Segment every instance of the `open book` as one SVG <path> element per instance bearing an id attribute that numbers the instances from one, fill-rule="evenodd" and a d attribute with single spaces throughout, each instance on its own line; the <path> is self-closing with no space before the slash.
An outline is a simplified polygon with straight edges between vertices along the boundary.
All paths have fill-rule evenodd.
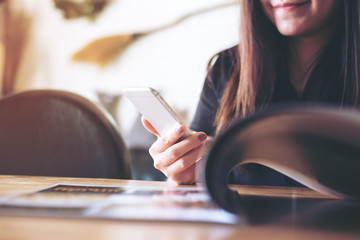
<path id="1" fill-rule="evenodd" d="M 208 190 L 214 201 L 223 208 L 231 212 L 238 213 L 243 208 L 241 198 L 237 193 L 228 187 L 228 178 L 232 169 L 237 166 L 249 163 L 257 163 L 276 170 L 290 177 L 308 187 L 320 192 L 346 199 L 360 199 L 360 111 L 353 109 L 345 109 L 334 106 L 320 105 L 280 105 L 255 114 L 247 118 L 234 123 L 217 138 L 207 157 L 207 162 L 205 166 L 205 180 Z"/>

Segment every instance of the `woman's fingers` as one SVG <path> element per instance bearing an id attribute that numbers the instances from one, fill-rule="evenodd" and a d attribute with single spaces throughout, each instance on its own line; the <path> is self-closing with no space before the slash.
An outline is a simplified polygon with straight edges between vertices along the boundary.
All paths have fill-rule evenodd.
<path id="1" fill-rule="evenodd" d="M 180 141 L 178 140 L 185 134 L 185 128 L 183 125 L 179 124 L 166 134 L 164 136 L 160 136 L 159 134 L 147 120 L 142 116 L 141 121 L 145 128 L 150 132 L 158 136 L 158 139 L 149 149 L 150 154 L 154 160 L 154 164 L 155 168 L 163 172 L 168 177 L 168 181 L 174 184 L 190 184 L 196 182 L 195 170 L 197 161 L 201 156 L 205 147 L 205 143 L 208 142 L 208 138 L 206 134 L 202 132 L 194 133 L 190 136 Z"/>
<path id="2" fill-rule="evenodd" d="M 142 116 L 141 119 L 141 121 L 143 125 L 148 131 L 157 136 L 160 137 L 159 133 L 158 133 L 152 125 Z"/>
<path id="3" fill-rule="evenodd" d="M 203 147 L 203 145 L 201 145 L 194 149 L 190 151 L 190 152 L 178 159 L 169 166 L 167 168 L 166 173 L 168 177 L 173 178 L 176 176 L 180 175 L 184 172 L 189 168 L 194 165 L 196 161 L 200 158 L 200 153 Z"/>
<path id="4" fill-rule="evenodd" d="M 163 152 L 169 148 L 170 146 L 174 145 L 185 132 L 185 128 L 181 124 L 177 124 L 173 129 L 163 136 L 159 136 L 157 141 L 154 143 L 150 149 L 150 154 L 154 154 Z"/>
<path id="5" fill-rule="evenodd" d="M 175 136 L 171 136 L 171 138 L 159 138 L 153 145 L 150 149 L 150 154 L 153 156 L 155 168 L 162 170 L 172 164 L 179 159 L 186 155 L 192 155 L 190 156 L 196 155 L 191 151 L 204 143 L 207 137 L 206 133 L 199 132 L 192 135 L 181 141 L 174 144 L 182 135 Z M 194 162 L 198 159 L 194 157 L 192 160 Z"/>

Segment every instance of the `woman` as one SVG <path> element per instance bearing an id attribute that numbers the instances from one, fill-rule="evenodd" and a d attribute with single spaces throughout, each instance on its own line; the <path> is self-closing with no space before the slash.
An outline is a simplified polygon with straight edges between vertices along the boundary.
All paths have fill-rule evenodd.
<path id="1" fill-rule="evenodd" d="M 206 143 L 211 141 L 211 137 L 222 130 L 234 120 L 245 116 L 257 110 L 265 108 L 271 103 L 282 102 L 298 102 L 306 101 L 358 105 L 359 101 L 360 66 L 359 57 L 360 34 L 359 1 L 348 0 L 240 0 L 240 38 L 239 45 L 220 53 L 205 82 L 195 116 L 190 127 L 196 132 L 185 140 L 177 142 L 184 132 L 183 126 L 179 125 L 166 135 L 160 137 L 147 121 L 143 119 L 144 126 L 159 137 L 149 150 L 154 160 L 155 167 L 163 172 L 171 182 L 178 184 L 194 183 L 196 179 L 195 169 Z M 273 170 L 254 164 L 249 164 L 246 170 L 236 169 L 232 177 L 232 181 L 241 184 L 279 185 L 295 186 L 296 182 Z"/>

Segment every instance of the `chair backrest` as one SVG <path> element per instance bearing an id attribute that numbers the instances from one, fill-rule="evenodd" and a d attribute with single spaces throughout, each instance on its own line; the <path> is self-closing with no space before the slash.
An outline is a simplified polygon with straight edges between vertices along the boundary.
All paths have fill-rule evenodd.
<path id="1" fill-rule="evenodd" d="M 73 93 L 57 90 L 32 90 L 8 96 L 0 100 L 0 174 L 55 176 L 76 177 L 121 178 L 125 179 L 130 178 L 130 160 L 128 151 L 112 117 L 94 103 L 83 97 Z"/>

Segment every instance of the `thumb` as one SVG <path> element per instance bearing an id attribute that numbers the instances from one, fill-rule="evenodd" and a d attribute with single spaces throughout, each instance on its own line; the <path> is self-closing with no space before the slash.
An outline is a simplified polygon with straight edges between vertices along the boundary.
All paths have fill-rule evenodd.
<path id="1" fill-rule="evenodd" d="M 141 121 L 144 127 L 150 132 L 155 135 L 159 137 L 160 135 L 148 121 L 142 116 L 141 119 Z"/>

